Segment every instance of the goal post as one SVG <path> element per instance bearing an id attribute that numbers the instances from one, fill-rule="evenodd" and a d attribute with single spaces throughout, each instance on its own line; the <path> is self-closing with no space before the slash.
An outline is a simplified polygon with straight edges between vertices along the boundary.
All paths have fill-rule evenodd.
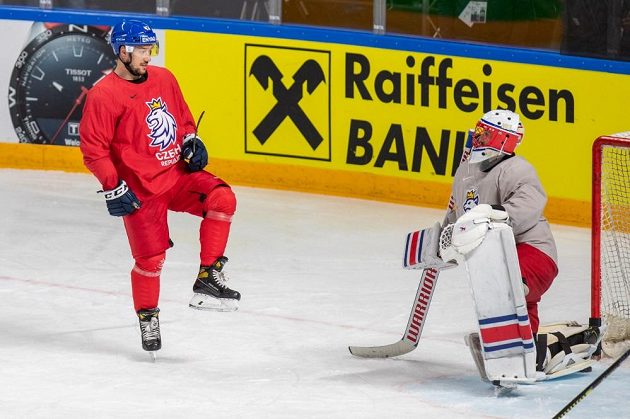
<path id="1" fill-rule="evenodd" d="M 591 325 L 606 324 L 606 330 L 602 343 L 602 348 L 605 354 L 612 357 L 618 356 L 630 347 L 630 131 L 629 132 L 600 137 L 593 143 L 592 154 L 593 172 L 592 185 L 592 246 L 591 281 Z"/>

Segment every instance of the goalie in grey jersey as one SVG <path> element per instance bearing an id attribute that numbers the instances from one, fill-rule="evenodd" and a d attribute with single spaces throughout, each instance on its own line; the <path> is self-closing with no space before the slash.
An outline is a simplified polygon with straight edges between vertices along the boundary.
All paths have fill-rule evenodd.
<path id="1" fill-rule="evenodd" d="M 558 274 L 556 245 L 549 225 L 543 213 L 548 198 L 533 166 L 523 158 L 515 154 L 515 149 L 522 142 L 524 131 L 519 115 L 507 110 L 494 110 L 485 114 L 477 123 L 473 133 L 471 155 L 456 171 L 452 188 L 452 200 L 442 225 L 444 238 L 439 245 L 443 262 L 457 261 L 465 264 L 475 302 L 480 334 L 471 333 L 466 338 L 482 377 L 486 380 L 503 384 L 547 380 L 588 368 L 601 336 L 600 329 L 569 322 L 540 326 L 538 304 Z"/>
<path id="2" fill-rule="evenodd" d="M 493 110 L 483 115 L 470 135 L 466 151 L 455 175 L 450 202 L 444 221 L 406 235 L 403 265 L 406 269 L 422 269 L 422 274 L 407 326 L 401 340 L 390 345 L 372 346 L 349 346 L 350 352 L 355 356 L 380 358 L 402 355 L 417 347 L 440 270 L 464 266 L 475 305 L 479 333 L 466 334 L 465 338 L 483 380 L 509 387 L 519 384 L 547 380 L 588 369 L 593 362 L 591 356 L 596 351 L 601 335 L 599 328 L 581 325 L 576 322 L 563 322 L 541 326 L 538 317 L 538 304 L 558 274 L 556 245 L 549 225 L 543 214 L 547 197 L 533 166 L 514 152 L 521 142 L 524 131 L 519 115 L 507 110 Z"/>
<path id="3" fill-rule="evenodd" d="M 508 110 L 494 110 L 485 114 L 476 125 L 473 135 L 473 142 L 470 159 L 457 168 L 452 188 L 453 207 L 447 211 L 443 226 L 454 223 L 466 213 L 473 217 L 477 214 L 481 217 L 487 217 L 488 204 L 493 211 L 493 217 L 508 219 L 513 230 L 521 273 L 525 287 L 527 307 L 533 334 L 537 333 L 539 324 L 538 305 L 543 294 L 548 290 L 558 273 L 556 245 L 549 225 L 543 213 L 548 198 L 533 166 L 522 157 L 515 155 L 514 150 L 522 141 L 524 130 L 518 115 Z"/>

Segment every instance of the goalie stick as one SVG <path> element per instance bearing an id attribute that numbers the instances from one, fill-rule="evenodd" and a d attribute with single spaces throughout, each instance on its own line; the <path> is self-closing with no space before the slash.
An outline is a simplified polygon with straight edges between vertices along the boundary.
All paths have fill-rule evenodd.
<path id="1" fill-rule="evenodd" d="M 358 357 L 369 358 L 385 358 L 403 355 L 412 351 L 417 347 L 421 336 L 429 306 L 434 292 L 439 272 L 437 269 L 424 269 L 422 273 L 407 325 L 404 332 L 401 340 L 391 344 L 379 346 L 349 346 L 348 348 L 351 354 Z M 464 150 L 461 157 L 460 164 L 466 161 L 471 152 L 472 144 L 472 130 L 469 130 Z M 451 194 L 447 208 L 450 210 L 454 207 L 454 200 Z"/>
<path id="2" fill-rule="evenodd" d="M 349 350 L 351 354 L 359 357 L 370 358 L 384 358 L 398 356 L 405 354 L 413 350 L 417 347 L 424 325 L 428 309 L 433 293 L 439 271 L 435 269 L 425 269 L 422 273 L 418 290 L 416 294 L 407 326 L 401 340 L 390 345 L 364 347 L 358 346 L 349 346 Z"/>

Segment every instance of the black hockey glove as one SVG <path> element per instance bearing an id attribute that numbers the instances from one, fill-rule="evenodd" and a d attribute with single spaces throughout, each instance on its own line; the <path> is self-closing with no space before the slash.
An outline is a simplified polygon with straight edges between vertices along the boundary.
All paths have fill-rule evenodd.
<path id="1" fill-rule="evenodd" d="M 132 213 L 141 207 L 141 203 L 133 192 L 128 187 L 125 181 L 121 180 L 115 189 L 107 191 L 99 191 L 99 193 L 103 193 L 105 197 L 108 210 L 111 216 L 124 216 Z"/>
<path id="2" fill-rule="evenodd" d="M 182 155 L 187 164 L 189 170 L 192 172 L 201 171 L 208 163 L 208 153 L 201 139 L 195 135 L 190 135 L 185 138 L 183 144 Z"/>

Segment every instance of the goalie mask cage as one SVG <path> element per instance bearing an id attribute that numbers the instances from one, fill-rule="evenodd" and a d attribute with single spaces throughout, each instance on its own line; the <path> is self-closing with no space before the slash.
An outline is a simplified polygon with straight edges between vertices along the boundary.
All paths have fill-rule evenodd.
<path id="1" fill-rule="evenodd" d="M 592 188 L 592 255 L 591 290 L 591 323 L 597 325 L 600 321 L 606 324 L 607 328 L 602 341 L 602 349 L 607 356 L 616 357 L 630 346 L 630 131 L 610 136 L 600 137 L 594 142 L 592 152 L 593 171 Z"/>

